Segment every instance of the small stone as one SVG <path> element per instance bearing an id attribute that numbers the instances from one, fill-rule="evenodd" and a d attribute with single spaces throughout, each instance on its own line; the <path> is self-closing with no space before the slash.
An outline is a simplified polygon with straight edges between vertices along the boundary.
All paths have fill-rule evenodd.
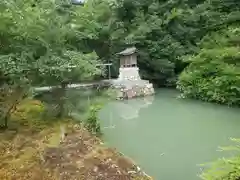
<path id="1" fill-rule="evenodd" d="M 136 174 L 136 171 L 128 171 L 128 174 Z"/>
<path id="2" fill-rule="evenodd" d="M 98 171 L 98 167 L 96 165 L 93 170 L 95 172 L 97 172 Z"/>
<path id="3" fill-rule="evenodd" d="M 114 164 L 113 163 L 111 167 L 113 168 L 117 168 L 118 166 Z"/>
<path id="4" fill-rule="evenodd" d="M 139 166 L 137 166 L 137 171 L 140 171 L 141 170 Z"/>
<path id="5" fill-rule="evenodd" d="M 76 129 L 80 129 L 80 125 L 79 124 L 75 124 L 74 127 Z"/>

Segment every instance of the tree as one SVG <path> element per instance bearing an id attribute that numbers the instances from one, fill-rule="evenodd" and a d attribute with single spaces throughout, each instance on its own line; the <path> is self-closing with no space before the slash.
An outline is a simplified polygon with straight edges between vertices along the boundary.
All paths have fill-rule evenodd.
<path id="1" fill-rule="evenodd" d="M 0 19 L 3 20 L 0 27 L 0 39 L 2 47 L 0 51 L 0 59 L 1 79 L 4 80 L 1 86 L 2 90 L 2 104 L 5 104 L 2 108 L 3 113 L 2 115 L 5 120 L 5 126 L 10 113 L 16 105 L 28 92 L 33 85 L 40 84 L 47 84 L 51 83 L 61 85 L 62 89 L 65 89 L 67 83 L 74 78 L 80 80 L 92 77 L 96 74 L 102 73 L 100 69 L 95 66 L 98 62 L 96 54 L 91 52 L 85 53 L 81 50 L 79 46 L 72 44 L 70 40 L 75 38 L 78 39 L 84 39 L 87 35 L 83 32 L 79 32 L 72 26 L 74 19 L 67 16 L 62 16 L 59 12 L 59 5 L 47 0 L 39 2 L 32 0 L 27 0 L 15 2 L 14 0 L 8 1 L 0 1 L 2 10 L 0 15 Z M 18 95 L 12 100 L 13 95 L 9 97 L 4 94 L 10 92 Z M 75 10 L 70 8 L 69 13 L 72 14 Z M 64 96 L 64 90 L 63 90 L 60 99 Z M 75 67 L 74 69 L 69 69 L 70 66 Z M 77 14 L 75 14 L 74 18 L 78 18 Z M 7 103 L 5 102 L 10 102 L 10 105 L 6 105 Z"/>
<path id="2" fill-rule="evenodd" d="M 178 85 L 178 89 L 180 89 L 185 97 L 190 97 L 200 99 L 206 101 L 211 101 L 223 104 L 234 105 L 240 105 L 240 62 L 240 51 L 239 44 L 240 32 L 240 28 L 234 26 L 217 32 L 211 33 L 203 38 L 200 47 L 202 48 L 198 54 L 194 56 L 188 57 L 184 59 L 191 64 L 183 71 L 179 78 Z"/>
<path id="3" fill-rule="evenodd" d="M 230 1 L 226 0 L 219 1 L 195 0 L 187 0 L 183 1 L 177 0 L 156 1 L 158 0 L 144 1 L 137 1 L 124 0 L 118 1 L 112 9 L 115 21 L 115 24 L 120 24 L 124 33 L 116 34 L 115 38 L 117 41 L 109 41 L 109 45 L 115 46 L 113 53 L 121 50 L 125 47 L 135 45 L 139 51 L 139 63 L 141 75 L 145 78 L 151 80 L 157 84 L 165 86 L 169 84 L 169 80 L 175 79 L 188 64 L 184 61 L 182 61 L 182 56 L 189 55 L 193 55 L 199 52 L 200 49 L 198 44 L 207 34 L 217 30 L 224 29 L 226 25 L 232 25 L 239 21 L 239 1 L 235 0 Z M 109 29 L 109 33 L 114 32 Z M 173 81 L 173 86 L 175 81 Z"/>

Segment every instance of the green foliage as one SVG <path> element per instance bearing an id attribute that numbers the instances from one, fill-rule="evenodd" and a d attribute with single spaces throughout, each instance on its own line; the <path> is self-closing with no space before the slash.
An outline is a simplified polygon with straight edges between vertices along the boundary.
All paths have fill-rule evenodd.
<path id="1" fill-rule="evenodd" d="M 85 48 L 78 45 L 83 39 L 92 37 L 89 26 L 91 24 L 90 20 L 85 17 L 81 17 L 82 13 L 84 9 L 80 7 L 65 6 L 65 4 L 46 0 L 42 1 L 28 0 L 19 1 L 9 0 L 2 0 L 0 4 L 1 9 L 0 16 L 1 23 L 0 28 L 0 42 L 1 46 L 0 53 L 0 70 L 1 90 L 6 86 L 10 91 L 15 92 L 19 90 L 25 92 L 22 94 L 27 94 L 32 86 L 49 85 L 62 85 L 59 94 L 59 113 L 63 113 L 64 100 L 66 84 L 72 82 L 92 79 L 97 75 L 102 74 L 102 70 L 95 65 L 100 63 L 95 52 L 91 51 L 85 52 Z M 97 35 L 96 27 L 92 26 L 92 34 Z M 14 107 L 15 98 L 9 107 Z M 0 95 L 6 97 L 5 93 Z M 77 27 L 73 25 L 77 22 Z M 1 103 L 5 103 L 4 99 Z M 2 90 L 1 93 L 6 92 Z M 85 29 L 79 28 L 84 27 Z M 4 116 L 4 118 L 9 115 Z"/>
<path id="2" fill-rule="evenodd" d="M 36 80 L 37 84 L 58 85 L 60 81 L 61 82 L 67 82 L 69 83 L 79 81 L 84 81 L 93 79 L 94 75 L 98 75 L 101 73 L 101 69 L 97 68 L 96 66 L 99 62 L 95 53 L 84 54 L 80 52 L 74 51 L 65 51 L 63 55 L 62 56 L 64 57 L 53 56 L 48 60 L 44 63 L 38 71 L 38 75 L 40 75 L 41 76 L 36 76 Z M 38 60 L 39 64 L 40 62 L 44 61 L 43 57 Z"/>
<path id="3" fill-rule="evenodd" d="M 210 163 L 210 168 L 208 169 L 203 173 L 202 173 L 200 177 L 205 180 L 236 180 L 240 179 L 240 173 L 239 169 L 240 165 L 240 158 L 239 154 L 240 148 L 239 149 L 240 140 L 238 139 L 231 139 L 232 141 L 236 143 L 236 145 L 227 147 L 224 147 L 220 148 L 220 150 L 225 151 L 234 151 L 238 153 L 238 155 L 234 157 L 225 159 L 225 158 L 219 160 L 213 163 Z"/>
<path id="4" fill-rule="evenodd" d="M 185 68 L 188 63 L 182 61 L 181 57 L 185 55 L 191 55 L 198 52 L 199 48 L 198 44 L 204 36 L 213 31 L 223 29 L 226 25 L 235 24 L 239 19 L 239 0 L 234 0 L 230 2 L 226 0 L 218 1 L 207 1 L 203 0 L 197 1 L 188 0 L 182 1 L 177 0 L 159 1 L 154 0 L 146 1 L 141 0 L 137 1 L 123 0 L 114 2 L 112 1 L 103 1 L 94 0 L 92 4 L 88 3 L 84 16 L 92 20 L 94 28 L 93 29 L 98 31 L 98 35 L 90 38 L 86 38 L 84 42 L 88 44 L 89 48 L 95 49 L 100 58 L 105 61 L 112 60 L 116 69 L 117 65 L 117 58 L 115 54 L 127 46 L 136 46 L 139 53 L 139 66 L 142 77 L 153 81 L 157 84 L 162 85 L 174 85 L 176 81 L 172 80 Z"/>
<path id="5" fill-rule="evenodd" d="M 134 1 L 124 0 L 117 3 L 117 4 L 114 8 L 114 12 L 115 20 L 119 26 L 123 28 L 123 33 L 115 34 L 115 39 L 118 39 L 118 42 L 110 40 L 109 38 L 109 42 L 118 48 L 112 49 L 112 54 L 122 50 L 124 47 L 133 45 L 137 47 L 139 56 L 138 64 L 140 68 L 140 72 L 143 78 L 151 80 L 160 85 L 166 85 L 168 79 L 173 78 L 176 74 L 176 63 L 181 64 L 177 57 L 185 53 L 185 50 L 183 46 L 176 38 L 172 36 L 168 29 L 170 25 L 170 17 L 168 10 L 170 11 L 175 5 L 173 5 L 169 2 L 145 1 Z M 163 7 L 168 5 L 171 6 L 167 8 Z"/>
<path id="6" fill-rule="evenodd" d="M 9 25 L 10 24 L 11 29 L 3 29 L 1 38 L 3 49 L 0 54 L 1 64 L 0 62 L 3 75 L 15 80 L 23 79 L 29 83 L 38 83 L 41 78 L 49 83 L 73 80 L 71 76 L 83 79 L 93 76 L 100 73 L 100 70 L 94 66 L 98 63 L 96 53 L 86 54 L 78 51 L 82 49 L 80 49 L 69 41 L 74 38 L 78 39 L 82 39 L 90 33 L 88 32 L 77 33 L 76 29 L 71 26 L 78 19 L 81 14 L 75 14 L 72 16 L 62 15 L 57 12 L 58 5 L 50 1 L 45 1 L 37 2 L 35 6 L 31 5 L 36 1 L 21 1 L 16 3 L 13 1 L 3 1 L 4 11 L 1 13 L 2 19 L 6 19 L 4 22 Z M 83 21 L 77 21 L 78 25 L 85 26 L 87 19 Z M 68 13 L 72 14 L 77 11 L 73 9 L 69 9 Z M 76 66 L 73 71 L 68 66 Z"/>
<path id="7" fill-rule="evenodd" d="M 87 9 L 97 14 L 90 17 L 96 21 L 99 25 L 99 34 L 95 39 L 87 40 L 89 47 L 95 49 L 99 56 L 106 61 L 111 59 L 114 63 L 114 67 L 117 67 L 117 58 L 115 53 L 121 51 L 124 47 L 134 45 L 138 48 L 139 56 L 139 66 L 142 77 L 153 81 L 157 84 L 162 85 L 175 85 L 176 76 L 189 64 L 182 61 L 182 56 L 187 55 L 192 55 L 196 53 L 200 50 L 198 43 L 209 33 L 223 29 L 228 25 L 233 25 L 239 22 L 239 12 L 240 2 L 237 0 L 227 1 L 229 0 L 213 1 L 201 0 L 197 1 L 193 0 L 187 0 L 183 1 L 175 0 L 159 1 L 155 0 L 145 1 L 142 0 L 138 1 L 122 0 L 115 3 L 106 1 L 104 2 L 95 1 L 94 6 L 97 10 Z M 106 11 L 99 8 L 104 6 Z"/>
<path id="8" fill-rule="evenodd" d="M 101 133 L 100 124 L 98 116 L 98 113 L 101 108 L 101 105 L 95 104 L 96 105 L 91 105 L 89 109 L 88 115 L 86 121 L 84 122 L 85 126 L 89 132 L 94 133 L 92 134 L 100 135 Z"/>
<path id="9" fill-rule="evenodd" d="M 205 35 L 213 31 L 219 30 L 223 28 L 227 25 L 234 24 L 239 20 L 239 0 L 233 0 L 230 2 L 226 0 L 218 1 L 212 1 L 202 0 L 198 1 L 190 0 L 181 1 L 177 0 L 161 1 L 152 0 L 148 1 L 131 1 L 127 0 L 117 1 L 103 1 L 95 0 L 87 1 L 84 7 L 78 6 L 72 6 L 65 1 L 57 1 L 56 4 L 51 1 L 22 1 L 15 3 L 5 0 L 0 3 L 3 10 L 1 14 L 1 41 L 4 45 L 2 51 L 4 54 L 3 58 L 5 63 L 2 64 L 6 69 L 9 58 L 15 66 L 20 68 L 10 68 L 13 75 L 19 74 L 16 78 L 17 80 L 22 79 L 34 81 L 35 84 L 43 84 L 56 83 L 62 80 L 72 80 L 77 81 L 78 77 L 90 77 L 88 72 L 78 75 L 79 71 L 69 73 L 66 64 L 81 66 L 82 62 L 76 63 L 72 57 L 74 52 L 74 57 L 81 58 L 94 50 L 103 62 L 113 61 L 114 65 L 114 72 L 113 76 L 117 76 L 117 58 L 115 53 L 130 45 L 135 45 L 139 51 L 139 62 L 140 72 L 143 78 L 149 79 L 160 85 L 174 85 L 176 77 L 186 66 L 188 63 L 182 62 L 181 57 L 185 55 L 191 55 L 199 51 L 198 44 Z M 90 64 L 96 64 L 95 57 L 86 56 Z M 95 69 L 90 65 L 91 72 L 96 72 L 99 76 L 99 71 L 91 71 Z M 49 67 L 54 64 L 58 66 L 53 69 Z M 23 61 L 13 60 L 19 58 Z M 19 18 L 19 12 L 23 18 Z M 9 30 L 9 26 L 14 27 Z M 25 74 L 19 78 L 20 74 Z"/>
<path id="10" fill-rule="evenodd" d="M 229 28 L 222 30 L 218 32 L 211 33 L 204 37 L 200 45 L 201 49 L 197 55 L 188 57 L 185 57 L 185 61 L 191 64 L 183 71 L 179 78 L 178 84 L 178 88 L 182 91 L 184 97 L 190 97 L 200 99 L 206 101 L 211 101 L 224 104 L 233 105 L 240 105 L 240 53 L 240 49 L 238 45 L 236 45 L 236 41 L 240 36 L 240 27 L 229 27 Z"/>
<path id="11" fill-rule="evenodd" d="M 67 0 L 61 1 L 51 1 L 45 0 L 41 1 L 31 0 L 16 1 L 12 0 L 1 0 L 0 5 L 0 75 L 1 85 L 8 86 L 13 92 L 15 87 L 21 88 L 26 95 L 32 86 L 50 85 L 61 85 L 59 92 L 59 111 L 61 112 L 66 99 L 66 83 L 76 82 L 93 79 L 103 75 L 103 70 L 95 64 L 112 61 L 114 65 L 114 72 L 113 77 L 117 76 L 118 63 L 116 53 L 122 50 L 127 46 L 137 46 L 139 56 L 138 64 L 142 78 L 150 80 L 159 85 L 172 86 L 176 84 L 178 74 L 187 67 L 181 75 L 177 84 L 184 96 L 227 104 L 239 104 L 239 28 L 240 0 L 211 0 L 171 0 L 159 1 L 155 0 L 145 1 L 141 0 L 137 1 L 124 0 L 118 1 L 111 0 L 107 1 L 93 0 L 87 1 L 84 6 L 72 6 Z"/>

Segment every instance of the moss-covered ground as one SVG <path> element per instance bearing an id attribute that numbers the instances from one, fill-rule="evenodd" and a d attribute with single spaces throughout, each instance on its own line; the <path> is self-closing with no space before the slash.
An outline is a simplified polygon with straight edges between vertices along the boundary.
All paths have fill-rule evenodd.
<path id="1" fill-rule="evenodd" d="M 13 113 L 7 130 L 0 132 L 0 174 L 1 180 L 14 180 L 12 179 L 23 180 L 29 179 L 38 180 L 122 180 L 148 180 L 150 178 L 140 172 L 133 162 L 119 153 L 115 149 L 111 149 L 104 146 L 100 139 L 92 135 L 80 125 L 69 119 L 60 120 L 44 118 L 44 107 L 42 103 L 36 100 L 26 99 L 17 107 L 15 112 Z"/>

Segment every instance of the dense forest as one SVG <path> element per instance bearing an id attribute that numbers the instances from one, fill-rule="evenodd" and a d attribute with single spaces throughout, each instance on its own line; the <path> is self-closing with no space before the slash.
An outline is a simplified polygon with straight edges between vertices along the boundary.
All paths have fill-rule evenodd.
<path id="1" fill-rule="evenodd" d="M 94 46 L 98 42 L 102 45 L 95 47 L 97 52 L 106 52 L 98 55 L 104 59 L 114 59 L 114 54 L 125 46 L 135 45 L 139 51 L 139 65 L 142 77 L 150 80 L 160 86 L 175 86 L 177 81 L 177 88 L 182 91 L 184 97 L 189 97 L 209 101 L 231 105 L 239 105 L 240 101 L 239 52 L 239 45 L 240 31 L 239 27 L 240 13 L 240 2 L 236 0 L 204 0 L 180 0 L 158 1 L 154 0 L 148 1 L 135 1 L 125 0 L 120 2 L 110 9 L 112 14 L 108 16 L 108 24 L 101 29 L 99 37 L 93 44 Z"/>
<path id="2" fill-rule="evenodd" d="M 138 64 L 142 78 L 152 81 L 156 86 L 175 87 L 182 92 L 182 97 L 187 97 L 229 105 L 240 106 L 240 0 L 234 0 L 121 0 L 117 1 L 113 0 L 89 0 L 81 5 L 73 5 L 69 0 L 0 0 L 0 52 L 1 116 L 6 126 L 11 112 L 21 100 L 30 95 L 32 86 L 55 84 L 61 85 L 60 97 L 64 97 L 66 83 L 80 81 L 91 80 L 107 75 L 106 70 L 96 65 L 100 63 L 112 62 L 113 78 L 117 76 L 118 63 L 116 53 L 130 46 L 135 46 L 138 50 Z M 63 109 L 60 105 L 58 117 L 62 117 Z M 227 175 L 232 174 L 228 172 L 221 179 L 229 179 Z M 60 98 L 59 103 L 63 104 L 64 99 Z M 69 67 L 74 65 L 74 69 Z"/>

